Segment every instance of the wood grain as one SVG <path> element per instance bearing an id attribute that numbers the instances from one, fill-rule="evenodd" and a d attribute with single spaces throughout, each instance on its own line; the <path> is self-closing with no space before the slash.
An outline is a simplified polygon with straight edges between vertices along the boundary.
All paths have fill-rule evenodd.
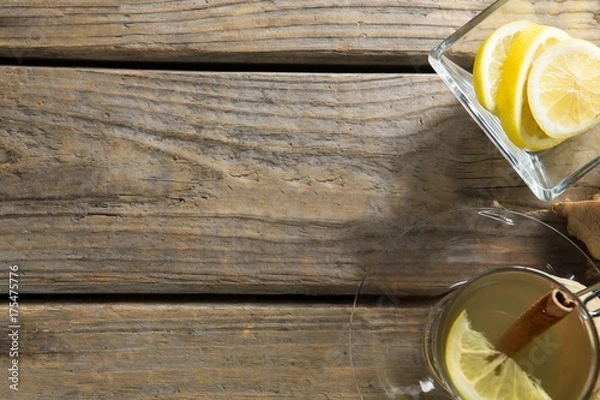
<path id="1" fill-rule="evenodd" d="M 344 64 L 386 64 L 419 68 L 427 64 L 426 55 L 434 46 L 492 2 L 488 0 L 432 1 L 393 1 L 281 0 L 273 1 L 251 0 L 196 0 L 174 1 L 139 0 L 120 1 L 116 0 L 96 1 L 65 0 L 49 2 L 44 0 L 24 0 L 17 2 L 4 2 L 0 7 L 0 56 L 15 59 L 29 58 L 220 63 Z"/>
<path id="2" fill-rule="evenodd" d="M 39 399 L 117 398 L 146 399 L 151 398 L 206 399 L 359 399 L 349 353 L 350 304 L 239 304 L 191 302 L 131 303 L 108 303 L 22 303 L 20 313 L 19 392 L 15 397 Z M 359 350 L 373 345 L 368 339 L 395 341 L 394 352 L 400 362 L 398 373 L 411 384 L 417 384 L 420 376 L 414 365 L 420 354 L 419 343 L 426 306 L 417 304 L 411 306 L 364 309 L 361 316 L 370 319 L 372 336 L 358 335 L 353 342 Z M 355 359 L 360 383 L 367 392 L 375 393 L 376 366 L 372 360 Z M 3 379 L 0 395 L 7 399 L 13 396 L 5 378 L 12 359 L 2 350 L 0 357 Z M 11 346 L 7 335 L 1 335 L 0 347 L 6 349 Z"/>
<path id="3" fill-rule="evenodd" d="M 444 261 L 432 272 L 423 268 L 422 253 L 436 247 L 437 233 L 461 232 L 462 226 L 447 226 L 408 249 L 388 244 L 394 235 L 433 215 L 449 209 L 497 205 L 535 213 L 564 228 L 564 222 L 546 211 L 547 205 L 537 201 L 440 80 L 432 74 L 371 74 L 219 72 L 190 72 L 185 69 L 227 70 L 289 69 L 376 65 L 418 72 L 425 66 L 430 49 L 492 2 L 488 0 L 367 1 L 249 0 L 22 0 L 0 4 L 0 62 L 31 66 L 0 67 L 0 266 L 0 293 L 8 298 L 7 266 L 19 265 L 19 394 L 9 390 L 10 346 L 7 316 L 0 344 L 0 370 L 5 371 L 0 398 L 71 399 L 147 398 L 208 399 L 358 399 L 357 386 L 367 399 L 380 399 L 381 361 L 369 357 L 381 350 L 394 357 L 394 375 L 404 380 L 395 399 L 410 399 L 425 375 L 419 367 L 422 324 L 433 297 L 461 275 L 473 272 L 472 258 L 484 255 L 469 243 L 463 262 Z M 359 283 L 383 249 L 392 249 L 390 267 L 400 253 L 406 279 L 397 279 L 382 289 L 393 296 L 393 307 L 377 291 L 353 318 L 357 326 L 350 338 L 351 298 Z M 493 247 L 503 256 L 494 263 L 537 262 L 553 248 L 532 248 L 540 232 L 524 228 L 516 238 L 498 238 Z M 600 183 L 599 174 L 590 174 L 567 193 L 572 200 L 591 198 Z M 569 13 L 547 14 L 577 16 L 577 28 L 597 36 L 598 13 L 583 13 L 569 5 Z M 388 268 L 375 278 L 389 283 Z M 80 68 L 84 61 L 107 68 Z"/>
<path id="4" fill-rule="evenodd" d="M 547 207 L 537 201 L 459 105 L 439 79 L 431 75 L 195 73 L 147 71 L 3 67 L 0 71 L 1 94 L 0 125 L 0 253 L 3 264 L 20 264 L 26 292 L 265 293 L 353 293 L 366 268 L 390 238 L 425 217 L 460 206 L 489 206 L 496 200 L 509 207 L 529 210 Z M 569 194 L 585 196 L 598 186 L 586 179 Z"/>

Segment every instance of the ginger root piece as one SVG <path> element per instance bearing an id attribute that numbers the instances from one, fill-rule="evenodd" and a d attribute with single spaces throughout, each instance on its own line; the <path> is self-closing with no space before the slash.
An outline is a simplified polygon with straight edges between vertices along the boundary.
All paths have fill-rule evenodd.
<path id="1" fill-rule="evenodd" d="M 554 213 L 567 218 L 567 229 L 569 233 L 583 242 L 586 246 L 589 252 L 593 258 L 600 260 L 600 199 L 583 201 L 567 202 L 553 204 L 551 208 Z"/>

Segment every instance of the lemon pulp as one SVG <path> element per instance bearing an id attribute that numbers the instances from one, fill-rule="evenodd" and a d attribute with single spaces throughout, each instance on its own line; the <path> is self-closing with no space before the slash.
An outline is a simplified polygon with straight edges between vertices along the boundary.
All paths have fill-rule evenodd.
<path id="1" fill-rule="evenodd" d="M 571 39 L 557 43 L 546 50 L 533 63 L 527 84 L 527 95 L 532 114 L 539 126 L 548 136 L 559 139 L 565 139 L 587 131 L 600 120 L 600 48 L 592 43 L 581 39 Z"/>

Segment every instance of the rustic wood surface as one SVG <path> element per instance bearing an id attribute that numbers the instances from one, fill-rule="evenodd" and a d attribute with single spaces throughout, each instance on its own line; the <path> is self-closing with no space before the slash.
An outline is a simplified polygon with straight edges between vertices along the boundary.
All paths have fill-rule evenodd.
<path id="1" fill-rule="evenodd" d="M 431 48 L 491 3 L 487 0 L 434 1 L 384 0 L 367 1 L 293 0 L 262 1 L 250 0 L 214 0 L 158 1 L 154 0 L 104 1 L 63 0 L 51 6 L 44 0 L 26 0 L 17 2 L 4 2 L 0 7 L 0 56 L 11 58 L 52 58 L 69 59 L 220 63 L 353 64 L 423 66 L 427 64 L 426 57 Z"/>
<path id="2" fill-rule="evenodd" d="M 0 388 L 1 398 L 53 399 L 168 398 L 205 399 L 268 399 L 291 398 L 314 399 L 358 399 L 354 372 L 350 363 L 349 335 L 351 307 L 337 303 L 273 303 L 171 302 L 107 302 L 69 303 L 59 302 L 22 304 L 20 320 L 25 333 L 21 339 L 22 355 L 19 360 L 21 380 L 18 395 L 13 395 L 4 383 Z M 404 335 L 407 340 L 397 340 L 396 352 L 407 360 L 399 374 L 406 375 L 407 386 L 418 384 L 419 374 L 414 368 L 420 354 L 418 339 L 422 321 L 428 310 L 423 304 L 396 308 L 375 308 L 363 310 L 363 316 L 368 315 L 373 325 L 382 328 L 382 334 L 391 340 Z M 376 384 L 375 365 L 361 358 L 356 370 L 362 378 L 357 381 L 368 394 L 368 386 Z M 371 347 L 372 343 L 361 336 L 352 340 L 357 349 Z M 10 346 L 8 335 L 1 335 L 0 343 L 3 349 Z M 5 351 L 0 354 L 0 364 L 7 365 L 11 363 Z"/>
<path id="3" fill-rule="evenodd" d="M 470 265 L 444 261 L 436 271 L 426 270 L 419 254 L 436 246 L 432 235 L 410 250 L 392 246 L 391 255 L 402 254 L 404 277 L 390 289 L 403 298 L 394 308 L 384 307 L 373 290 L 373 302 L 361 307 L 360 321 L 366 321 L 354 338 L 358 351 L 351 353 L 349 333 L 353 296 L 365 274 L 396 234 L 439 212 L 468 207 L 504 207 L 533 215 L 565 232 L 565 221 L 534 197 L 426 63 L 431 48 L 493 2 L 489 0 L 354 1 L 168 0 L 21 0 L 0 3 L 0 271 L 1 277 L 0 327 L 0 399 L 278 399 L 359 399 L 357 385 L 369 400 L 379 399 L 380 362 L 365 357 L 383 348 L 395 351 L 398 373 L 405 382 L 395 399 L 412 399 L 424 375 L 419 368 L 422 323 L 435 296 L 452 280 L 472 272 L 475 250 L 469 254 Z M 551 250 L 563 254 L 551 241 L 537 248 L 543 234 L 533 227 L 512 238 L 497 237 L 498 265 L 516 260 L 536 264 Z M 600 34 L 590 27 L 600 14 L 597 0 L 584 0 L 588 13 L 569 6 L 582 36 Z M 600 175 L 594 170 L 558 200 L 591 198 L 599 189 Z M 10 389 L 11 364 L 19 360 L 19 392 Z M 11 356 L 14 329 L 18 330 L 19 357 Z M 349 358 L 353 353 L 359 374 L 356 380 Z M 11 267 L 18 270 L 9 282 Z"/>
<path id="4" fill-rule="evenodd" d="M 74 68 L 4 67 L 0 69 L 1 100 L 0 162 L 2 230 L 0 245 L 3 262 L 21 265 L 24 292 L 98 292 L 311 293 L 353 293 L 366 268 L 388 239 L 419 220 L 445 210 L 465 206 L 491 206 L 495 200 L 506 206 L 528 210 L 547 207 L 536 200 L 436 76 L 425 74 L 318 74 L 165 72 Z M 569 195 L 587 196 L 596 187 L 583 183 Z"/>

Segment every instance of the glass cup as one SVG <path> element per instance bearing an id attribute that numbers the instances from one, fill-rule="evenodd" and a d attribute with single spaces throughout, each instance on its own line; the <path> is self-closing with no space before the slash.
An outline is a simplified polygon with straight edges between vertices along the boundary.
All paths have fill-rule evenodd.
<path id="1" fill-rule="evenodd" d="M 424 357 L 436 382 L 454 398 L 459 399 L 463 398 L 445 359 L 446 346 L 449 332 L 453 324 L 464 310 L 469 319 L 472 329 L 482 333 L 492 343 L 497 343 L 510 326 L 538 300 L 555 289 L 569 295 L 576 305 L 573 311 L 538 336 L 534 337 L 511 357 L 530 377 L 537 380 L 551 399 L 586 399 L 593 392 L 598 376 L 599 351 L 598 334 L 592 316 L 598 313 L 598 309 L 589 311 L 580 296 L 588 301 L 595 298 L 599 285 L 574 294 L 565 286 L 549 275 L 537 270 L 524 267 L 509 267 L 488 271 L 469 280 L 447 296 L 433 308 L 426 325 L 423 345 Z"/>
<path id="2" fill-rule="evenodd" d="M 505 209 L 487 208 L 470 208 L 449 211 L 419 222 L 389 238 L 385 247 L 369 261 L 356 294 L 350 318 L 348 339 L 349 357 L 359 398 L 363 400 L 418 400 L 448 398 L 448 392 L 432 372 L 428 356 L 423 358 L 424 328 L 429 327 L 428 335 L 431 336 L 434 315 L 438 315 L 445 304 L 439 302 L 462 288 L 464 282 L 489 271 L 520 266 L 538 270 L 563 279 L 576 281 L 591 288 L 600 280 L 600 272 L 592 260 L 576 244 L 554 227 L 530 216 Z"/>

